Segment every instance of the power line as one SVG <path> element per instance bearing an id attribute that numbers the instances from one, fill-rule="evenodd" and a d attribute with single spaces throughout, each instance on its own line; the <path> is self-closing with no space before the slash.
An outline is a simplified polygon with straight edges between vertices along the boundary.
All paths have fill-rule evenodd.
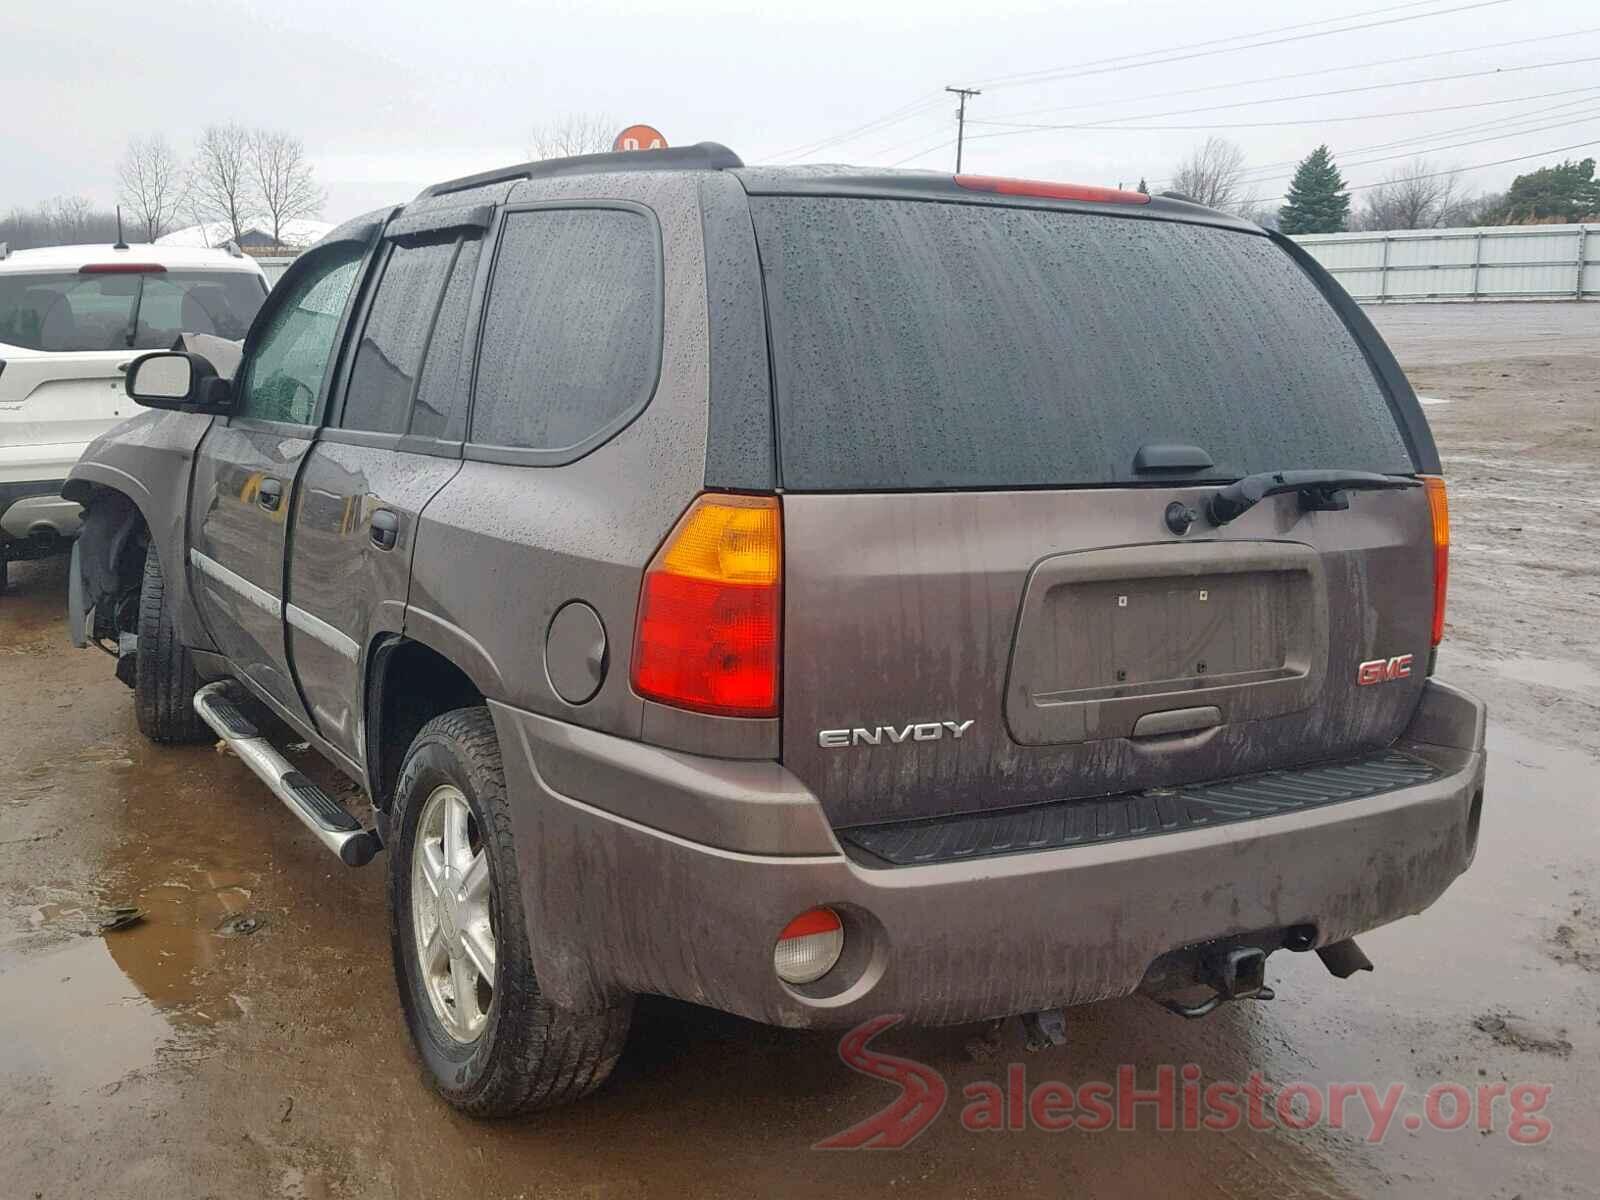
<path id="1" fill-rule="evenodd" d="M 1573 89 L 1585 93 L 1576 99 L 1499 118 L 1397 139 L 1365 146 L 1341 148 L 1338 153 L 1340 165 L 1362 165 L 1351 161 L 1349 157 L 1402 146 L 1432 141 L 1457 134 L 1492 128 L 1518 133 L 1539 132 L 1527 125 L 1542 116 L 1565 109 L 1593 104 L 1600 93 L 1600 84 L 1582 89 Z M 1300 158 L 1259 164 L 1241 171 L 1241 179 L 1251 182 L 1264 182 L 1272 179 L 1284 168 L 1299 166 Z M 1600 115 L 1600 109 L 1572 115 L 1574 120 Z M 1160 179 L 1152 182 L 1152 186 L 1158 189 L 1169 184 L 1171 179 Z M 1418 147 L 1414 153 L 1427 153 L 1428 147 Z M 1543 97 L 1535 96 L 1522 99 L 1537 99 Z"/>
<path id="2" fill-rule="evenodd" d="M 1560 96 L 1578 95 L 1587 97 L 1600 90 L 1599 84 L 1520 96 L 1411 110 L 1394 110 L 1378 113 L 1277 122 L 1253 122 L 1197 125 L 1183 124 L 1128 126 L 1110 123 L 1089 123 L 1044 127 L 1054 129 L 1072 129 L 1091 132 L 1202 130 L 1307 125 L 1421 115 L 1511 104 Z M 898 151 L 908 145 L 921 141 L 926 134 L 919 134 L 916 138 L 904 140 L 869 154 L 870 159 Z M 889 166 L 898 166 L 953 143 L 942 141 L 894 161 Z M 1264 165 L 1253 170 L 1297 165 L 1298 159 Z M 1552 111 L 1576 103 L 1582 103 L 1582 99 L 1532 112 Z M 1003 125 L 1007 123 L 973 120 L 974 125 Z"/>
<path id="3" fill-rule="evenodd" d="M 991 88 L 1002 86 L 1017 86 L 1021 83 L 1038 83 L 1068 75 L 1079 77 L 1167 64 L 1223 54 L 1268 47 L 1341 33 L 1357 31 L 1504 4 L 1511 0 L 1475 0 L 1471 3 L 1424 13 L 1413 14 L 1334 29 L 1296 35 L 1251 43 L 1241 46 L 1202 50 L 1139 62 L 1124 62 L 1101 66 L 1086 63 L 1034 73 L 1034 77 L 1012 83 L 986 83 Z"/>
<path id="4" fill-rule="evenodd" d="M 1439 0 L 1411 0 L 1407 3 L 1355 13 L 1172 47 L 1160 50 L 1093 60 L 1072 67 L 1048 69 L 1030 74 L 1057 76 L 1064 73 L 1156 55 L 1206 48 L 1224 42 L 1265 36 L 1331 22 L 1401 11 L 1439 2 Z M 879 117 L 836 134 L 770 156 L 772 161 L 806 155 L 901 122 L 928 108 L 939 99 L 937 95 L 911 101 Z M 1478 0 L 1478 2 L 1395 19 L 1411 20 L 1504 3 L 1510 0 Z M 1303 36 L 1320 36 L 1393 22 L 1377 22 L 1371 24 L 1324 31 Z M 1001 76 L 994 86 L 1016 86 L 1021 76 Z M 1151 62 L 1133 64 L 1129 66 L 1157 65 Z M 1102 72 L 1089 70 L 1080 73 L 1097 74 Z M 1259 45 L 1279 44 L 1274 42 L 1264 42 Z M 1251 46 L 1230 48 L 1246 50 Z M 1160 62 L 1178 60 L 1161 58 Z"/>
<path id="5" fill-rule="evenodd" d="M 1504 122 L 1497 121 L 1479 122 L 1451 129 L 1407 137 L 1373 145 L 1340 150 L 1341 165 L 1362 165 L 1358 162 L 1352 164 L 1347 157 L 1408 145 L 1416 147 L 1413 153 L 1428 153 L 1431 148 L 1415 145 L 1454 135 L 1492 127 L 1509 128 L 1516 125 L 1516 133 L 1538 132 L 1537 128 L 1527 128 L 1528 123 L 1539 116 L 1577 105 L 1586 105 L 1592 102 L 1600 88 L 1589 89 L 1591 94 L 1584 98 L 1519 114 Z M 1263 181 L 1273 178 L 1274 173 L 1284 168 L 1297 166 L 1300 159 L 1264 163 L 1243 171 L 1244 177 Z M 1575 115 L 1574 119 L 1600 116 L 1600 108 Z"/>
<path id="6" fill-rule="evenodd" d="M 1420 84 L 1517 73 L 1600 61 L 1600 55 L 1580 58 L 1428 77 L 1388 83 L 1364 85 L 1295 95 L 1268 97 L 1192 108 L 1131 115 L 1123 120 L 1136 121 L 1178 115 L 1326 97 L 1414 86 Z M 1025 133 L 1055 130 L 1069 130 L 1076 127 L 1069 124 L 1037 124 L 1018 129 L 1010 129 L 984 134 L 975 134 L 973 139 L 1014 136 Z"/>
<path id="7" fill-rule="evenodd" d="M 1594 114 L 1586 114 L 1577 118 L 1504 134 L 1478 138 L 1437 146 L 1407 150 L 1400 153 L 1387 155 L 1345 163 L 1345 166 L 1361 167 L 1401 159 L 1417 157 L 1419 153 L 1435 154 L 1440 152 L 1548 130 L 1593 121 Z M 1293 175 L 1281 175 L 1274 178 L 1257 179 L 1252 182 L 1264 184 L 1291 179 Z"/>
<path id="8" fill-rule="evenodd" d="M 1033 124 L 974 119 L 971 124 L 1017 129 L 1103 131 L 1178 131 L 1242 129 L 1342 123 L 1386 119 L 1403 116 L 1428 115 L 1441 112 L 1509 104 L 1555 96 L 1600 91 L 1600 84 L 1523 96 L 1407 110 L 1388 110 L 1376 113 L 1251 122 L 1190 124 L 1128 125 L 1111 122 L 1090 122 L 1070 124 Z"/>
<path id="9" fill-rule="evenodd" d="M 943 149 L 955 144 L 955 139 L 948 139 L 888 164 L 891 167 L 896 167 L 939 149 Z"/>
<path id="10" fill-rule="evenodd" d="M 1600 32 L 1600 26 L 1441 51 L 1433 51 L 1391 58 L 1255 78 L 1248 80 L 1219 83 L 1143 95 L 1141 99 L 1154 100 L 1298 79 L 1462 54 L 1529 44 L 1558 39 L 1567 39 Z M 1094 101 L 998 114 L 1000 119 L 1119 106 L 1125 101 Z"/>
<path id="11" fill-rule="evenodd" d="M 1560 153 L 1600 145 L 1600 141 L 1591 141 L 1551 149 L 1539 152 L 1413 176 L 1407 178 L 1417 180 L 1442 177 L 1490 167 L 1525 161 L 1536 158 L 1541 158 Z M 1382 186 L 1391 181 L 1383 180 L 1349 187 L 1346 191 L 1360 191 Z"/>
<path id="12" fill-rule="evenodd" d="M 897 123 L 910 117 L 942 100 L 940 93 L 933 93 L 891 111 L 883 116 L 835 135 L 812 142 L 771 156 L 773 161 L 813 152 L 841 142 L 852 140 L 862 134 Z"/>
<path id="13" fill-rule="evenodd" d="M 991 88 L 1015 86 L 1013 81 L 1026 80 L 1038 75 L 1054 75 L 1087 67 L 1116 63 L 1155 55 L 1219 45 L 1223 43 L 1293 31 L 1343 20 L 1349 20 L 1435 4 L 1441 0 L 1411 0 L 1407 3 L 1277 27 L 1143 52 L 1084 61 L 1064 68 L 1048 68 L 997 77 L 984 81 Z"/>

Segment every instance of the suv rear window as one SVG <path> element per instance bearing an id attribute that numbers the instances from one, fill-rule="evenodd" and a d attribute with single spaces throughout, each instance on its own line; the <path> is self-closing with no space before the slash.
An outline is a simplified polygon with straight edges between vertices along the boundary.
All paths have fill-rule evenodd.
<path id="1" fill-rule="evenodd" d="M 1355 337 L 1298 264 L 1264 237 L 1219 228 L 1034 208 L 855 198 L 753 197 L 751 203 L 767 284 L 783 485 L 798 491 L 1070 486 L 1137 481 L 1131 465 L 1138 448 L 1150 441 L 1201 445 L 1217 464 L 1212 476 L 1328 466 L 1404 474 L 1416 470 L 1383 391 Z"/>
<path id="2" fill-rule="evenodd" d="M 168 349 L 181 333 L 203 333 L 233 340 L 243 339 L 266 294 L 259 276 L 249 272 L 168 271 L 164 272 L 91 274 L 59 272 L 0 274 L 0 342 L 35 350 L 65 352 Z"/>

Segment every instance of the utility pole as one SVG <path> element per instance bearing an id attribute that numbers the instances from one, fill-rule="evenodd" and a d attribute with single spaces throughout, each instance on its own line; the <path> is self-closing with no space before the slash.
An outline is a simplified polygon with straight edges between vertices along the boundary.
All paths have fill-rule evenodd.
<path id="1" fill-rule="evenodd" d="M 968 98 L 982 94 L 980 90 L 976 89 L 952 87 L 947 86 L 944 90 L 960 97 L 958 112 L 958 130 L 957 149 L 955 169 L 957 173 L 961 173 L 964 136 L 965 106 Z"/>

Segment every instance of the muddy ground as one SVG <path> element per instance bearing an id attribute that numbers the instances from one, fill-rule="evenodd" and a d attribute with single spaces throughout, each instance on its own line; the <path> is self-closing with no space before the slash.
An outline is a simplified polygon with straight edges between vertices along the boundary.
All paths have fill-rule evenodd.
<path id="1" fill-rule="evenodd" d="M 1312 956 L 1276 955 L 1268 969 L 1279 999 L 1231 1006 L 1205 1021 L 1186 1022 L 1136 998 L 1072 1011 L 1065 1048 L 1025 1055 L 1014 1022 L 994 1049 L 972 1046 L 981 1029 L 891 1030 L 881 1046 L 936 1066 L 951 1082 L 952 1103 L 919 1141 L 899 1152 L 816 1152 L 812 1143 L 878 1110 L 894 1091 L 841 1065 L 832 1035 L 781 1032 L 664 1001 L 643 1004 L 621 1069 L 596 1098 L 530 1124 L 483 1126 L 457 1117 L 426 1090 L 408 1049 L 391 981 L 381 865 L 353 872 L 332 861 L 236 761 L 209 748 L 153 749 L 136 734 L 129 696 L 98 651 L 72 651 L 63 637 L 63 563 L 13 567 L 14 592 L 0 599 L 0 1197 L 650 1196 L 787 1194 L 943 1196 L 1184 1193 L 1197 1196 L 1592 1195 L 1600 1120 L 1591 1090 L 1600 1079 L 1600 411 L 1600 305 L 1400 306 L 1373 313 L 1423 394 L 1443 452 L 1454 515 L 1450 628 L 1440 672 L 1491 700 L 1489 796 L 1476 866 L 1431 910 L 1361 939 L 1378 971 L 1337 983 Z M 1135 1132 L 967 1133 L 956 1120 L 964 1083 L 1003 1079 L 1013 1059 L 1036 1081 L 1111 1079 L 1129 1063 L 1148 1084 L 1159 1065 L 1194 1063 L 1212 1080 L 1406 1083 L 1405 1114 L 1421 1113 L 1420 1095 L 1435 1082 L 1550 1084 L 1548 1140 L 1531 1147 L 1509 1140 L 1503 1101 L 1489 1130 L 1407 1130 L 1402 1119 L 1374 1146 L 1361 1119 L 1345 1130 L 1161 1132 L 1148 1114 Z M 101 934 L 104 910 L 126 902 L 149 913 L 136 927 Z"/>

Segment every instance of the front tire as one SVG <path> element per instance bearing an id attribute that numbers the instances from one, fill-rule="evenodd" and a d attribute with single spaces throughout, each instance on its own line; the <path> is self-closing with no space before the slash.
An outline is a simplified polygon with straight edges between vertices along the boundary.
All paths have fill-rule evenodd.
<path id="1" fill-rule="evenodd" d="M 516 1116 L 574 1101 L 603 1084 L 621 1054 L 631 1018 L 632 999 L 596 1013 L 575 1014 L 543 998 L 533 971 L 498 743 L 488 709 L 474 706 L 442 714 L 423 728 L 408 751 L 395 792 L 389 874 L 391 941 L 397 984 L 410 1035 L 435 1089 L 461 1112 L 487 1118 Z"/>
<path id="2" fill-rule="evenodd" d="M 214 736 L 193 708 L 193 698 L 200 684 L 189 651 L 178 638 L 157 552 L 153 544 L 147 551 L 141 588 L 138 627 L 138 651 L 134 686 L 137 723 L 142 733 L 153 742 L 170 744 L 210 740 Z"/>

